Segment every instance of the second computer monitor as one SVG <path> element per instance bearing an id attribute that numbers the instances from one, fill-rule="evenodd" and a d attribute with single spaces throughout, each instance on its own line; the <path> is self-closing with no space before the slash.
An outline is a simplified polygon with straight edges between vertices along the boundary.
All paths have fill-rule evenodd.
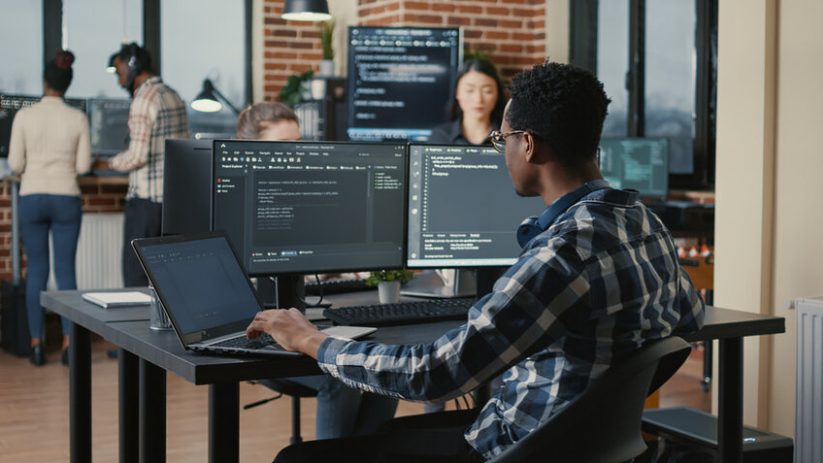
<path id="1" fill-rule="evenodd" d="M 250 275 L 304 274 L 362 270 L 401 268 L 404 260 L 405 201 L 407 158 L 405 145 L 340 143 L 239 141 L 214 141 L 214 170 L 213 229 L 227 231 Z"/>
<path id="2" fill-rule="evenodd" d="M 547 208 L 541 197 L 524 198 L 517 195 L 507 169 L 504 156 L 490 147 L 462 146 L 410 145 L 410 152 L 407 266 L 419 268 L 510 266 L 515 263 L 521 250 L 516 237 L 516 231 L 520 223 L 527 217 L 541 214 Z"/>
<path id="3" fill-rule="evenodd" d="M 633 189 L 639 191 L 642 197 L 649 198 L 664 199 L 668 192 L 668 157 L 668 140 L 664 138 L 603 138 L 600 143 L 599 164 L 602 175 L 614 188 Z"/>

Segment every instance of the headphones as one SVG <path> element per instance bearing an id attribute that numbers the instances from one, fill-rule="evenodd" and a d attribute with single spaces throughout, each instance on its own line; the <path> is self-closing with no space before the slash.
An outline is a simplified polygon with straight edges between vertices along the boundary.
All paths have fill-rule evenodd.
<path id="1" fill-rule="evenodd" d="M 144 61 L 145 51 L 138 46 L 135 41 L 122 47 L 127 52 L 129 57 L 127 61 L 128 73 L 126 79 L 125 89 L 130 93 L 134 93 L 134 83 L 136 78 L 144 69 L 145 64 Z"/>
<path id="2" fill-rule="evenodd" d="M 539 216 L 533 216 L 525 219 L 518 227 L 516 237 L 521 248 L 525 247 L 530 241 L 548 229 L 557 218 L 565 211 L 591 193 L 598 190 L 609 187 L 608 181 L 601 179 L 588 182 L 574 190 L 566 194 L 554 202 Z"/>

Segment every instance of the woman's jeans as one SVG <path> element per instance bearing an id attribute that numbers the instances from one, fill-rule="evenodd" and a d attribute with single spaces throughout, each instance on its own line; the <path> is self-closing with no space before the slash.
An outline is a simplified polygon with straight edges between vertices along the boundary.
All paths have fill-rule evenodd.
<path id="1" fill-rule="evenodd" d="M 20 196 L 18 214 L 20 228 L 27 264 L 26 289 L 26 302 L 30 335 L 34 338 L 43 338 L 44 311 L 40 304 L 40 292 L 46 289 L 50 269 L 49 250 L 49 233 L 51 232 L 54 254 L 54 272 L 59 290 L 71 290 L 77 287 L 75 266 L 77 245 L 80 231 L 82 216 L 81 199 L 77 196 L 42 194 L 32 194 Z M 68 320 L 62 318 L 62 333 L 68 335 Z"/>

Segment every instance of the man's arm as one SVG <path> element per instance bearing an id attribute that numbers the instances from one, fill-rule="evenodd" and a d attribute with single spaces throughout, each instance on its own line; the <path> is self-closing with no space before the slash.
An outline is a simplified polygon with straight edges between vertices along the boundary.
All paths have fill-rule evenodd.
<path id="1" fill-rule="evenodd" d="M 130 142 L 127 150 L 111 158 L 108 163 L 108 167 L 120 171 L 130 171 L 143 166 L 148 163 L 152 130 L 155 124 L 159 110 L 156 91 L 148 95 L 142 95 L 134 99 L 131 105 L 128 124 L 129 128 Z"/>
<path id="2" fill-rule="evenodd" d="M 523 263 L 512 267 L 496 284 L 493 292 L 479 301 L 470 311 L 467 323 L 446 333 L 434 342 L 427 344 L 390 345 L 369 342 L 357 342 L 326 336 L 319 332 L 294 310 L 270 316 L 259 315 L 249 328 L 250 338 L 266 331 L 288 349 L 295 349 L 317 358 L 320 368 L 352 387 L 409 400 L 428 401 L 457 397 L 471 391 L 521 360 L 567 334 L 569 328 L 582 321 L 590 312 L 580 306 L 589 291 L 588 281 L 580 269 L 544 248 Z"/>

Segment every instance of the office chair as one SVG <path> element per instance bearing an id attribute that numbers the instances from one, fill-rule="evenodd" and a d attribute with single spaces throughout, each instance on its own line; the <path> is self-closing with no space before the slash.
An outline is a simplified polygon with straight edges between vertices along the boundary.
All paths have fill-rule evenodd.
<path id="1" fill-rule="evenodd" d="M 621 363 L 609 369 L 580 396 L 524 438 L 488 463 L 522 463 L 551 461 L 556 462 L 619 463 L 631 461 L 645 451 L 646 447 L 641 434 L 641 422 L 645 398 L 655 391 L 673 375 L 686 359 L 691 346 L 679 337 L 669 337 L 649 342 Z"/>
<path id="2" fill-rule="evenodd" d="M 292 416 L 292 435 L 290 439 L 290 444 L 294 444 L 302 442 L 300 422 L 300 398 L 311 398 L 317 396 L 317 391 L 311 388 L 287 380 L 273 379 L 257 380 L 256 382 L 265 386 L 282 395 L 286 395 L 291 397 L 292 404 L 291 408 Z M 268 400 L 249 405 L 251 406 L 259 405 L 268 401 Z"/>

